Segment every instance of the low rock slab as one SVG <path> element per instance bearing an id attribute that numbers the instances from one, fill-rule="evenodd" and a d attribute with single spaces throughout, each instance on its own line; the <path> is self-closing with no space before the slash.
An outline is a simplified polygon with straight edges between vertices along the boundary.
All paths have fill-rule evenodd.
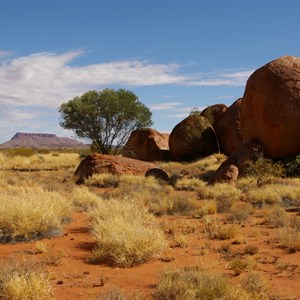
<path id="1" fill-rule="evenodd" d="M 95 153 L 96 154 L 89 155 L 83 160 L 81 162 L 75 171 L 74 175 L 78 177 L 77 183 L 83 183 L 85 179 L 90 177 L 94 174 L 104 173 L 108 173 L 116 175 L 122 175 L 126 174 L 133 175 L 144 175 L 149 169 L 156 168 L 155 164 L 142 161 L 125 157 L 119 156 L 107 155 Z"/>

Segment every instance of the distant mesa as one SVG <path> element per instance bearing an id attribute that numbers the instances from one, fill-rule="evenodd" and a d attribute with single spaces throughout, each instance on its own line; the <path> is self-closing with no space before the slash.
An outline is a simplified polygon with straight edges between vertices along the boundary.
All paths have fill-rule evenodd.
<path id="1" fill-rule="evenodd" d="M 85 148 L 89 146 L 76 140 L 71 138 L 63 137 L 59 137 L 54 134 L 40 133 L 28 133 L 18 132 L 12 137 L 10 141 L 0 144 L 0 149 L 19 148 L 26 148 L 49 149 L 54 149 L 77 148 Z"/>

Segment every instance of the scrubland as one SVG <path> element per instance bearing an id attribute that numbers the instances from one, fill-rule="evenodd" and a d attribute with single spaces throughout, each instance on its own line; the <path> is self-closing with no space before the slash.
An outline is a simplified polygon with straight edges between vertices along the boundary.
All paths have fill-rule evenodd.
<path id="1" fill-rule="evenodd" d="M 208 186 L 206 182 L 226 157 L 218 154 L 190 163 L 156 163 L 168 172 L 171 178 L 170 184 L 159 181 L 151 177 L 103 174 L 97 174 L 87 180 L 84 185 L 76 185 L 73 174 L 80 161 L 79 153 L 63 153 L 55 152 L 24 155 L 0 152 L 0 243 L 1 270 L 0 275 L 0 299 L 27 300 L 32 299 L 146 299 L 169 300 L 214 299 L 300 299 L 300 293 L 297 287 L 300 277 L 300 180 L 296 177 L 283 177 L 281 172 L 274 171 L 269 161 L 252 166 L 251 172 L 239 178 L 236 185 L 222 184 Z"/>

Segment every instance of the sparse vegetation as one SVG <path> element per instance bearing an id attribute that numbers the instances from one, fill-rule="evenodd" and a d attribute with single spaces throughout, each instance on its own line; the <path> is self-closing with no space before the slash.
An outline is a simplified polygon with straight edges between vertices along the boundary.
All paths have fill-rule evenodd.
<path id="1" fill-rule="evenodd" d="M 40 188 L 28 188 L 12 187 L 2 190 L 0 212 L 0 242 L 8 242 L 27 241 L 60 235 L 62 232 L 62 224 L 67 221 L 70 216 L 72 209 L 72 203 L 60 194 L 56 192 L 51 192 L 43 190 Z"/>
<path id="2" fill-rule="evenodd" d="M 45 300 L 52 296 L 52 288 L 50 284 L 49 274 L 43 270 L 43 268 L 39 264 L 29 261 L 22 261 L 20 262 L 16 259 L 11 259 L 3 264 L 0 271 L 0 294 L 1 299 L 8 300 Z"/>
<path id="3" fill-rule="evenodd" d="M 131 202 L 111 200 L 107 202 L 99 204 L 98 208 L 91 213 L 92 232 L 97 242 L 97 247 L 94 251 L 92 261 L 122 267 L 131 267 L 149 260 L 160 253 L 164 249 L 165 245 L 164 237 L 159 229 L 154 227 L 153 220 L 153 216 L 147 212 L 146 208 Z"/>

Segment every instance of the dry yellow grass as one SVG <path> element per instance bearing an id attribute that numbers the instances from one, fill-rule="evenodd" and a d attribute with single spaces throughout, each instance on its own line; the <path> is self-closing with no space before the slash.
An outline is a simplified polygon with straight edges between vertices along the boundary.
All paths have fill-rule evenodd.
<path id="1" fill-rule="evenodd" d="M 45 237 L 49 237 L 61 234 L 62 230 L 62 225 L 70 216 L 72 209 L 72 202 L 56 192 L 46 191 L 37 187 L 30 187 L 24 188 L 13 186 L 9 186 L 2 190 L 0 212 L 0 238 L 2 242 L 26 241 Z"/>
<path id="2" fill-rule="evenodd" d="M 89 190 L 89 188 L 85 186 L 78 186 L 80 187 L 75 187 L 72 191 L 70 197 L 72 200 L 74 205 L 84 211 L 88 211 L 96 207 L 101 199 L 101 198 Z"/>
<path id="3" fill-rule="evenodd" d="M 0 153 L 0 169 L 50 169 L 71 168 L 75 168 L 79 164 L 80 160 L 78 153 L 59 153 L 39 154 L 35 154 L 29 157 L 18 156 L 14 156 L 10 157 L 4 154 L 5 153 Z"/>
<path id="4" fill-rule="evenodd" d="M 106 263 L 110 265 L 124 267 L 130 267 L 148 261 L 160 253 L 164 249 L 166 244 L 163 234 L 155 225 L 154 219 L 152 215 L 148 213 L 146 208 L 130 201 L 123 201 L 111 200 L 101 202 L 96 210 L 90 213 L 92 227 L 91 231 L 95 238 L 97 243 L 97 247 L 94 251 L 92 261 L 97 262 Z"/>
<path id="5" fill-rule="evenodd" d="M 52 295 L 52 288 L 50 284 L 49 274 L 42 269 L 41 266 L 29 261 L 18 262 L 17 259 L 12 259 L 1 265 L 0 276 L 0 298 L 4 300 L 44 300 L 49 299 Z"/>

